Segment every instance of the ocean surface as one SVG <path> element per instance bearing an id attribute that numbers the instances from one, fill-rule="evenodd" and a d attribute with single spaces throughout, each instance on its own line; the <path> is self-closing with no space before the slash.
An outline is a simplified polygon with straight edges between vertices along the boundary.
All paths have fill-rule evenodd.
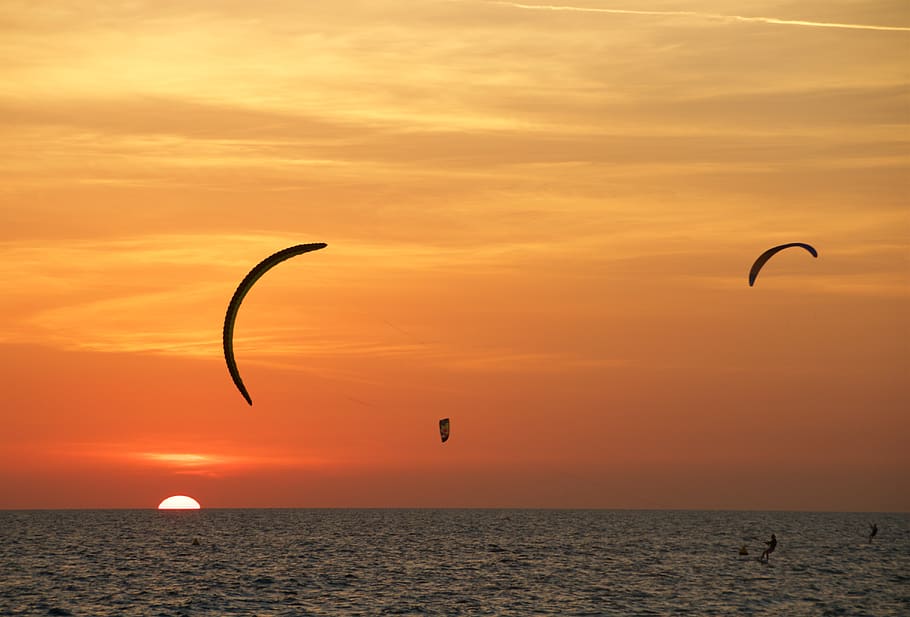
<path id="1" fill-rule="evenodd" d="M 910 615 L 910 514 L 679 511 L 541 510 L 212 510 L 192 511 L 120 510 L 50 511 L 0 511 L 0 615 L 286 616 L 305 615 L 766 615 Z M 767 565 L 756 560 L 772 532 L 780 541 Z M 880 531 L 872 544 L 866 539 L 870 522 L 877 522 Z M 751 554 L 737 554 L 744 543 Z"/>

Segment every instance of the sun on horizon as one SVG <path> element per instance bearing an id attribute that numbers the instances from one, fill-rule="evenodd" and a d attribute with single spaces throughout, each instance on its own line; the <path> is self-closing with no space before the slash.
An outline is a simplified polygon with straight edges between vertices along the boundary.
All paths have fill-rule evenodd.
<path id="1" fill-rule="evenodd" d="M 159 504 L 158 508 L 159 510 L 182 509 L 201 509 L 201 506 L 198 501 L 191 497 L 180 495 L 175 495 L 165 499 Z"/>

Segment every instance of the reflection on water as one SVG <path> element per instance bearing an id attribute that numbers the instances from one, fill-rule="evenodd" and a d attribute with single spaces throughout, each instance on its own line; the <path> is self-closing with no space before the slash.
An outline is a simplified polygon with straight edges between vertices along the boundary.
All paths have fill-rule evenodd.
<path id="1" fill-rule="evenodd" d="M 7 615 L 575 615 L 910 615 L 910 516 L 903 514 L 864 514 L 659 511 L 444 510 L 285 510 L 120 511 L 0 511 L 0 614 Z M 767 565 L 756 560 L 772 531 L 780 542 Z M 880 531 L 873 544 L 867 543 L 868 522 L 877 521 Z M 750 549 L 749 557 L 737 554 L 743 543 Z"/>

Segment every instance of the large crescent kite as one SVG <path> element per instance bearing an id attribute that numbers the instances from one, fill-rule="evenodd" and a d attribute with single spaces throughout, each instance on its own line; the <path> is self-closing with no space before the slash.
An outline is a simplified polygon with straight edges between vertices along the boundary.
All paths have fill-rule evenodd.
<path id="1" fill-rule="evenodd" d="M 818 254 L 815 248 L 808 244 L 802 243 L 788 243 L 771 248 L 761 254 L 756 260 L 752 266 L 749 275 L 749 285 L 753 286 L 759 272 L 767 261 L 779 251 L 792 247 L 801 247 L 810 253 L 813 257 L 817 258 Z"/>
<path id="2" fill-rule="evenodd" d="M 227 308 L 223 330 L 223 347 L 226 364 L 234 383 L 249 405 L 252 405 L 252 400 L 240 376 L 235 360 L 233 348 L 233 334 L 236 317 L 242 301 L 254 284 L 269 270 L 278 264 L 300 254 L 325 248 L 328 244 L 322 243 L 310 243 L 292 246 L 277 252 L 263 260 L 250 271 L 241 282 L 234 293 Z"/>

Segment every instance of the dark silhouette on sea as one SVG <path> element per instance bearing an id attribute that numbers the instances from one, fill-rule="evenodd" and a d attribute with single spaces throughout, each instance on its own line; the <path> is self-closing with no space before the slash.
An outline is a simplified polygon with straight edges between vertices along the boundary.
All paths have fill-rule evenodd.
<path id="1" fill-rule="evenodd" d="M 767 547 L 763 552 L 760 558 L 761 561 L 769 562 L 769 558 L 771 553 L 775 550 L 778 543 L 776 535 L 772 533 L 770 541 L 766 541 Z"/>

